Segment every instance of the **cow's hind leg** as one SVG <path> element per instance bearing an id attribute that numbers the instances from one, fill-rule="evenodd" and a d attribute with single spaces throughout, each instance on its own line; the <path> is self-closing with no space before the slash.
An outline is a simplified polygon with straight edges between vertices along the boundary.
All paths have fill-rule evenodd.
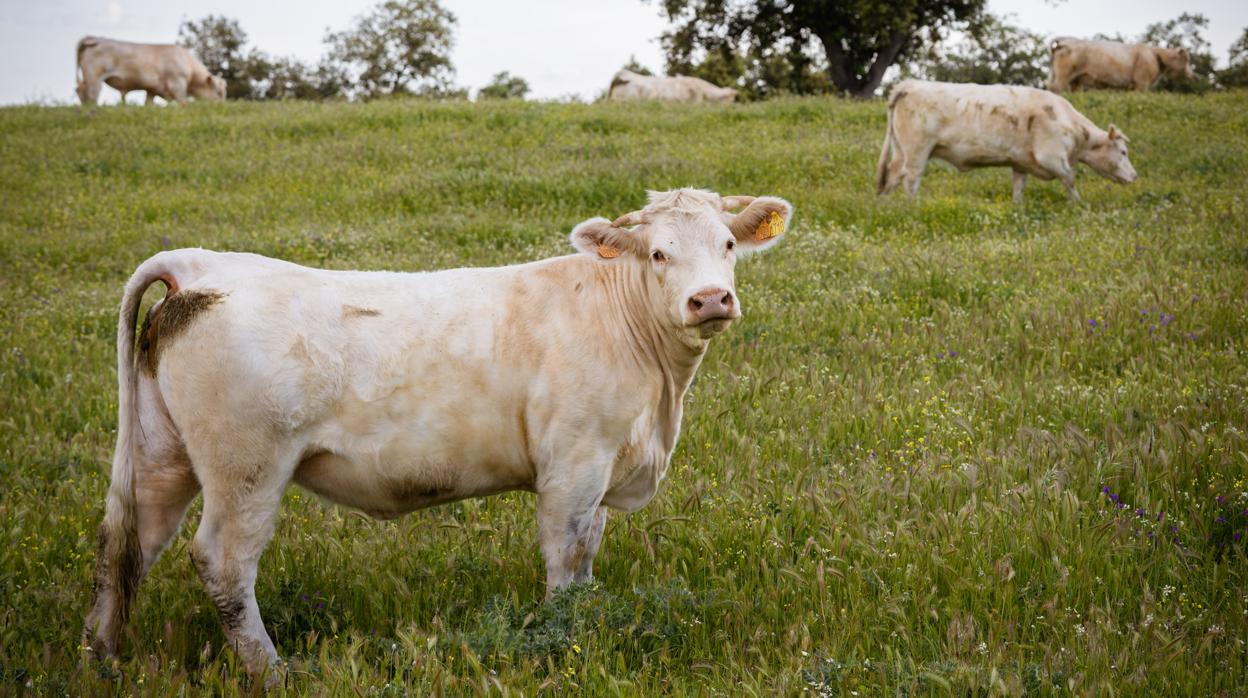
<path id="1" fill-rule="evenodd" d="M 909 196 L 916 197 L 918 193 L 920 182 L 931 153 L 932 147 L 915 147 L 907 148 L 904 153 L 904 162 L 900 173 L 901 182 Z"/>
<path id="2" fill-rule="evenodd" d="M 1020 205 L 1023 201 L 1023 196 L 1027 178 L 1027 173 L 1017 170 L 1013 170 L 1013 201 Z"/>
<path id="3" fill-rule="evenodd" d="M 193 448 L 192 457 L 204 489 L 203 516 L 192 545 L 191 556 L 208 594 L 217 608 L 227 641 L 252 675 L 265 674 L 269 684 L 277 681 L 278 659 L 275 648 L 265 629 L 256 600 L 254 589 L 259 558 L 272 536 L 281 498 L 298 458 L 293 455 L 266 454 L 269 458 L 255 458 L 253 454 L 223 453 L 222 447 L 211 461 L 202 460 Z M 235 445 L 249 440 L 232 440 Z"/>
<path id="4" fill-rule="evenodd" d="M 138 406 L 140 417 L 139 442 L 133 456 L 135 462 L 133 516 L 133 529 L 125 525 L 119 526 L 107 517 L 100 529 L 92 606 L 85 625 L 85 644 L 102 657 L 116 654 L 120 634 L 139 584 L 177 532 L 187 508 L 198 492 L 199 486 L 180 440 L 154 388 L 154 381 L 145 378 L 139 382 Z"/>

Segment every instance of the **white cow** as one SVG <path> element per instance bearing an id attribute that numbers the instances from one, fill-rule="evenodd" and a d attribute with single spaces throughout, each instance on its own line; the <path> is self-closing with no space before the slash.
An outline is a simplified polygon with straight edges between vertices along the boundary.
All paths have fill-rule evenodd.
<path id="1" fill-rule="evenodd" d="M 1053 91 L 1065 91 L 1077 88 L 1114 88 L 1148 90 L 1165 74 L 1180 75 L 1193 80 L 1196 76 L 1185 48 L 1166 48 L 1143 44 L 1133 44 L 1104 40 L 1085 40 L 1072 37 L 1057 37 L 1051 44 L 1051 74 L 1048 88 Z"/>
<path id="2" fill-rule="evenodd" d="M 135 43 L 88 36 L 77 43 L 77 67 L 81 75 L 77 84 L 77 93 L 83 105 L 96 105 L 103 82 L 121 92 L 123 103 L 129 91 L 144 90 L 147 95 L 146 104 L 151 104 L 156 96 L 183 104 L 191 97 L 211 101 L 223 101 L 226 96 L 226 80 L 209 73 L 206 67 L 186 48 L 174 45 Z"/>
<path id="3" fill-rule="evenodd" d="M 113 654 L 136 587 L 178 529 L 190 500 L 203 491 L 203 514 L 190 554 L 221 617 L 227 638 L 251 672 L 265 672 L 277 659 L 253 593 L 257 562 L 272 534 L 281 495 L 291 481 L 339 503 L 384 519 L 436 504 L 514 490 L 536 492 L 540 538 L 549 591 L 589 578 L 610 507 L 630 512 L 647 504 L 663 479 L 680 431 L 683 399 L 711 339 L 742 314 L 733 286 L 737 256 L 774 245 L 790 219 L 792 207 L 778 198 L 725 197 L 696 189 L 651 194 L 648 206 L 613 221 L 595 217 L 576 226 L 570 235 L 575 254 L 512 266 L 417 273 L 325 271 L 258 256 L 191 249 L 162 252 L 142 263 L 124 288 L 118 333 L 119 433 L 99 544 L 93 601 L 83 639 L 99 655 Z M 144 289 L 158 280 L 167 285 L 166 297 L 150 310 L 135 350 L 134 329 Z"/>
<path id="4" fill-rule="evenodd" d="M 1120 183 L 1131 183 L 1137 176 L 1128 156 L 1126 136 L 1112 125 L 1104 132 L 1059 95 L 1033 88 L 998 85 L 958 84 L 905 79 L 889 95 L 888 124 L 877 168 L 877 192 L 887 194 L 902 184 L 911 196 L 917 195 L 920 180 L 930 156 L 945 160 L 963 171 L 981 167 L 1006 166 L 1013 169 L 1013 197 L 1021 202 L 1028 174 L 1044 180 L 1060 179 L 1072 200 L 1079 198 L 1075 185 L 1074 166 L 1081 161 L 1099 174 Z"/>
<path id="5" fill-rule="evenodd" d="M 627 70 L 621 70 L 613 78 L 608 94 L 608 99 L 617 101 L 638 100 L 652 100 L 686 102 L 708 102 L 729 103 L 734 102 L 738 94 L 736 89 L 719 87 L 703 79 L 686 76 L 651 76 L 643 75 Z"/>

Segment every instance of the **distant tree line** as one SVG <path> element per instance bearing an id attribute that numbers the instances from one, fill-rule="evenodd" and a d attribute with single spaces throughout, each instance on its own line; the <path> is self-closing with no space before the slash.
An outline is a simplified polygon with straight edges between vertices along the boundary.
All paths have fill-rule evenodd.
<path id="1" fill-rule="evenodd" d="M 314 65 L 292 57 L 277 57 L 248 45 L 248 36 L 236 19 L 213 15 L 181 24 L 178 43 L 192 50 L 212 73 L 226 78 L 228 99 L 259 100 L 282 100 L 371 99 L 399 95 L 466 99 L 468 90 L 453 84 L 454 71 L 450 57 L 456 18 L 436 0 L 385 0 L 354 20 L 354 27 L 325 35 L 326 54 Z M 479 92 L 485 98 L 523 98 L 529 90 L 528 82 L 504 72 Z"/>
<path id="2" fill-rule="evenodd" d="M 669 74 L 694 75 L 724 86 L 737 87 L 744 99 L 761 99 L 780 94 L 839 94 L 867 98 L 876 94 L 892 66 L 898 75 L 957 82 L 995 83 L 1043 86 L 1049 74 L 1049 39 L 986 11 L 985 0 L 658 0 L 672 27 L 660 37 Z M 1248 85 L 1248 31 L 1231 47 L 1228 68 L 1217 71 L 1210 44 L 1201 34 L 1210 24 L 1204 15 L 1184 13 L 1173 20 L 1151 24 L 1138 38 L 1104 37 L 1188 49 L 1197 79 L 1166 77 L 1159 86 L 1163 90 L 1195 91 Z"/>

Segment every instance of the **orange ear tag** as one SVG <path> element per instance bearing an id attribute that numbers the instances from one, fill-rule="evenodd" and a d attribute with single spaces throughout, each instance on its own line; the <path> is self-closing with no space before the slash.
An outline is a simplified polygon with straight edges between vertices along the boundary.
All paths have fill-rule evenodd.
<path id="1" fill-rule="evenodd" d="M 783 219 L 777 211 L 772 211 L 769 217 L 761 223 L 756 230 L 755 237 L 759 242 L 765 241 L 783 234 L 785 224 Z"/>
<path id="2" fill-rule="evenodd" d="M 600 257 L 606 259 L 612 259 L 617 258 L 620 254 L 619 249 L 605 244 L 598 244 L 597 252 Z"/>

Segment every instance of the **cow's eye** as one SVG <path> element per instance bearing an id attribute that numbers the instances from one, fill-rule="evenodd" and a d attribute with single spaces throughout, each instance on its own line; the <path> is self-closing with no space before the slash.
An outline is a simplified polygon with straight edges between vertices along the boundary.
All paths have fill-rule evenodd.
<path id="1" fill-rule="evenodd" d="M 726 244 L 727 250 L 732 251 L 735 247 L 735 241 L 730 239 L 731 240 L 728 240 Z"/>
<path id="2" fill-rule="evenodd" d="M 658 250 L 653 251 L 651 256 L 654 261 L 658 263 L 662 263 L 667 261 L 667 256 L 662 252 Z"/>

